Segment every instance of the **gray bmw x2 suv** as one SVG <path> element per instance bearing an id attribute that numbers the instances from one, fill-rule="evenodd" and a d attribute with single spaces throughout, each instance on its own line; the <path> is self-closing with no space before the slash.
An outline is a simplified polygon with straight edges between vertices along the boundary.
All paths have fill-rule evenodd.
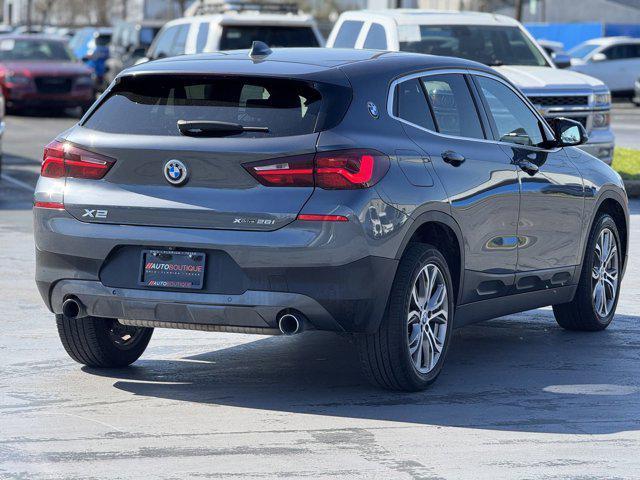
<path id="1" fill-rule="evenodd" d="M 368 378 L 385 388 L 418 391 L 434 381 L 441 370 L 455 327 L 552 304 L 558 324 L 570 330 L 604 330 L 613 319 L 627 256 L 629 215 L 627 198 L 620 178 L 609 166 L 574 147 L 586 140 L 582 125 L 562 118 L 548 124 L 522 94 L 494 70 L 465 60 L 416 54 L 332 49 L 270 49 L 260 44 L 250 51 L 179 57 L 144 64 L 122 73 L 80 122 L 46 147 L 34 205 L 38 287 L 47 306 L 55 313 L 62 344 L 74 360 L 93 367 L 122 367 L 135 361 L 144 351 L 155 327 L 248 333 L 293 334 L 307 329 L 352 333 Z"/>

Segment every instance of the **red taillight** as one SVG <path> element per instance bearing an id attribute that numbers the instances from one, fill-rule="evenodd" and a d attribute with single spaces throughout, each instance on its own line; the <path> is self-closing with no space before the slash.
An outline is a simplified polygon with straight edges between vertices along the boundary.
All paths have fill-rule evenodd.
<path id="1" fill-rule="evenodd" d="M 45 147 L 44 152 L 41 173 L 42 177 L 59 178 L 68 177 L 97 180 L 103 178 L 115 162 L 112 158 L 103 155 L 88 151 L 71 144 L 54 141 Z"/>
<path id="2" fill-rule="evenodd" d="M 266 186 L 293 187 L 311 187 L 314 185 L 313 178 L 313 155 L 306 155 L 302 156 L 288 157 L 246 164 L 244 166 L 247 171 L 262 184 Z"/>
<path id="3" fill-rule="evenodd" d="M 346 151 L 324 152 L 318 153 L 315 160 L 316 164 L 315 177 L 316 185 L 325 189 L 350 189 L 367 188 L 374 185 L 387 173 L 389 166 L 389 161 L 388 157 L 376 151 L 364 150 L 344 150 Z"/>
<path id="4" fill-rule="evenodd" d="M 377 151 L 355 149 L 319 153 L 314 156 L 308 155 L 268 160 L 244 165 L 248 172 L 262 184 L 266 186 L 279 187 L 308 187 L 315 186 L 325 189 L 354 189 L 371 187 L 377 183 L 387 172 L 389 168 L 389 158 Z"/>

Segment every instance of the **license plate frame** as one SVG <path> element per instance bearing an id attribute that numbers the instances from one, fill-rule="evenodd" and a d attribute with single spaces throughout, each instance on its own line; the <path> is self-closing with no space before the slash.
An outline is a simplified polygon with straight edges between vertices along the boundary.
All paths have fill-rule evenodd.
<path id="1" fill-rule="evenodd" d="M 201 290 L 204 286 L 206 267 L 206 254 L 202 252 L 169 250 L 163 249 L 146 249 L 141 252 L 141 263 L 138 281 L 139 285 L 149 288 L 191 290 Z"/>

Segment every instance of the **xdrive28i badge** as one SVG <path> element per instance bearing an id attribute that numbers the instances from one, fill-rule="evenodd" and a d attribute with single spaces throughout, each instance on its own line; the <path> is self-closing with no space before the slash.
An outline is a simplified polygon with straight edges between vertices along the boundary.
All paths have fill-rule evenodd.
<path id="1" fill-rule="evenodd" d="M 167 162 L 164 167 L 164 175 L 167 181 L 173 185 L 178 186 L 183 184 L 187 181 L 188 177 L 188 170 L 185 164 L 179 160 L 173 159 Z"/>

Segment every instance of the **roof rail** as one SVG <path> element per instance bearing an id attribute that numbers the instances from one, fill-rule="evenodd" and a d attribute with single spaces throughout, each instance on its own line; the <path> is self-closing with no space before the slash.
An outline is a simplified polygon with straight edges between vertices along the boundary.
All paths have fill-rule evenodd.
<path id="1" fill-rule="evenodd" d="M 281 2 L 253 0 L 198 0 L 188 14 L 193 16 L 210 14 L 250 12 L 269 13 L 294 14 L 299 13 L 299 6 L 294 2 Z"/>

